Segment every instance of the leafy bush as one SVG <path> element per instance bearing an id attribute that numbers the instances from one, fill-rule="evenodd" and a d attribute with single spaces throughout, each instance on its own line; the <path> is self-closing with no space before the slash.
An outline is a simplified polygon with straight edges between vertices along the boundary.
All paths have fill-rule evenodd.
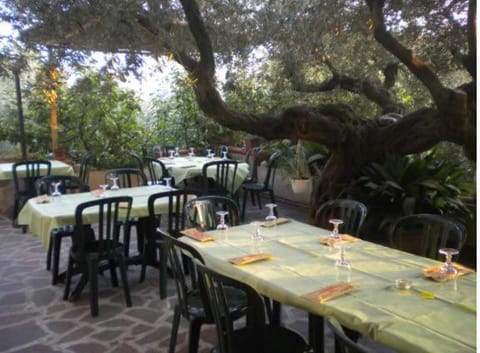
<path id="1" fill-rule="evenodd" d="M 464 222 L 471 218 L 471 211 L 465 202 L 465 198 L 472 196 L 474 184 L 466 175 L 466 171 L 458 160 L 439 159 L 435 155 L 435 150 L 419 155 L 402 156 L 394 155 L 389 155 L 383 164 L 373 163 L 365 167 L 361 172 L 361 176 L 351 182 L 345 189 L 349 196 L 364 203 L 370 207 L 374 207 L 389 211 L 390 216 L 383 219 L 379 227 L 383 229 L 393 221 L 391 214 L 399 216 L 420 213 L 432 213 L 445 215 Z"/>

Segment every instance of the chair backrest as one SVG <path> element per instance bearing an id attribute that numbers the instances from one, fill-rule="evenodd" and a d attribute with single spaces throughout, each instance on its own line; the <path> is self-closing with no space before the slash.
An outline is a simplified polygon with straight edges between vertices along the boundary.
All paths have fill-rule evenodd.
<path id="1" fill-rule="evenodd" d="M 259 352 L 265 352 L 263 340 L 263 334 L 265 326 L 265 309 L 263 301 L 259 294 L 250 286 L 234 279 L 220 274 L 205 266 L 199 263 L 197 266 L 200 287 L 202 291 L 202 296 L 208 301 L 211 314 L 215 323 L 217 333 L 218 345 L 217 349 L 221 353 L 233 353 L 234 316 L 227 314 L 231 312 L 231 306 L 228 301 L 228 293 L 232 287 L 236 289 L 241 290 L 245 293 L 247 300 L 247 305 L 245 309 L 248 324 L 245 328 L 248 332 L 245 337 L 255 340 L 255 344 Z"/>
<path id="2" fill-rule="evenodd" d="M 148 222 L 147 237 L 149 236 L 153 239 L 155 232 L 159 230 L 172 236 L 176 237 L 180 236 L 180 231 L 185 228 L 185 223 L 184 210 L 187 199 L 188 196 L 184 190 L 178 189 L 174 189 L 168 191 L 156 193 L 149 196 L 148 201 Z M 162 224 L 161 228 L 158 228 L 157 221 L 159 215 L 162 215 Z M 158 206 L 160 203 L 164 203 L 163 207 Z M 165 212 L 165 203 L 167 206 L 167 212 Z M 164 222 L 165 217 L 168 219 Z"/>
<path id="3" fill-rule="evenodd" d="M 314 154 L 308 158 L 307 163 L 308 166 L 311 174 L 315 176 L 320 176 L 322 172 L 322 170 L 328 158 L 325 156 L 321 154 Z"/>
<path id="4" fill-rule="evenodd" d="M 105 255 L 112 254 L 118 246 L 121 227 L 128 221 L 133 199 L 127 196 L 100 198 L 79 204 L 76 208 L 75 213 L 75 223 L 74 232 L 72 240 L 72 251 L 80 255 L 86 253 L 89 248 L 87 243 L 95 241 L 96 245 L 96 250 L 100 256 Z M 91 224 L 96 224 L 95 232 L 92 232 Z"/>
<path id="5" fill-rule="evenodd" d="M 346 199 L 337 199 L 328 201 L 322 204 L 316 212 L 314 223 L 316 226 L 328 229 L 332 229 L 332 226 L 329 222 L 330 219 L 341 219 L 344 223 L 338 227 L 340 232 L 358 236 L 362 225 L 367 215 L 367 207 L 362 203 L 358 201 Z"/>
<path id="6" fill-rule="evenodd" d="M 253 147 L 249 149 L 245 155 L 245 160 L 244 160 L 249 166 L 249 173 L 245 181 L 246 182 L 257 182 L 258 180 L 258 165 L 259 153 L 262 149 L 259 147 Z"/>
<path id="7" fill-rule="evenodd" d="M 146 176 L 142 170 L 137 168 L 119 168 L 108 171 L 105 175 L 105 183 L 107 184 L 110 182 L 110 178 L 115 175 L 118 177 L 118 186 L 121 188 L 127 188 L 137 186 L 141 186 L 148 185 L 148 181 Z"/>
<path id="8" fill-rule="evenodd" d="M 201 196 L 187 202 L 185 206 L 185 210 L 186 220 L 189 227 L 197 227 L 203 230 L 211 230 L 216 229 L 218 217 L 215 213 L 219 210 L 223 210 L 228 212 L 226 221 L 229 225 L 234 226 L 240 224 L 239 215 L 239 207 L 235 200 L 228 197 L 212 195 L 204 195 L 206 196 Z"/>
<path id="9" fill-rule="evenodd" d="M 91 151 L 87 151 L 82 155 L 80 163 L 80 167 L 78 177 L 82 180 L 83 184 L 89 185 L 89 176 L 92 162 L 94 161 L 95 157 L 93 152 Z"/>
<path id="10" fill-rule="evenodd" d="M 29 197 L 32 197 L 36 195 L 35 182 L 39 177 L 50 175 L 51 171 L 51 165 L 50 161 L 44 160 L 32 160 L 30 161 L 25 161 L 14 163 L 12 167 L 12 171 L 14 183 L 15 192 L 18 194 L 22 194 Z"/>
<path id="11" fill-rule="evenodd" d="M 280 152 L 276 151 L 276 152 L 271 153 L 267 161 L 267 170 L 263 184 L 264 184 L 264 188 L 273 188 L 274 183 L 276 174 L 277 166 L 278 161 L 280 156 Z"/>
<path id="12" fill-rule="evenodd" d="M 401 218 L 394 224 L 390 233 L 390 246 L 402 250 L 421 256 L 428 257 L 434 259 L 444 260 L 443 256 L 438 253 L 439 249 L 447 247 L 461 250 L 466 239 L 463 226 L 456 222 L 440 215 L 432 214 L 418 214 L 406 216 Z"/>
<path id="13" fill-rule="evenodd" d="M 178 240 L 162 231 L 159 231 L 162 237 L 168 262 L 170 265 L 171 274 L 174 280 L 176 287 L 178 304 L 183 316 L 189 318 L 190 311 L 188 309 L 188 295 L 199 288 L 197 277 L 196 263 L 205 263 L 199 252 L 194 248 L 185 243 Z M 197 260 L 195 261 L 183 261 L 185 255 L 191 260 Z M 184 267 L 185 265 L 189 266 L 188 271 Z M 186 273 L 191 274 L 187 279 Z M 205 313 L 209 313 L 208 308 Z"/>
<path id="14" fill-rule="evenodd" d="M 335 318 L 327 318 L 326 323 L 327 321 L 327 327 L 333 332 L 334 336 L 335 352 L 342 353 L 370 353 L 371 351 L 355 342 L 346 335 L 342 327 Z"/>
<path id="15" fill-rule="evenodd" d="M 171 176 L 163 162 L 157 159 L 149 157 L 144 157 L 144 165 L 148 172 L 148 174 L 151 184 L 163 184 L 164 186 L 165 182 L 164 178 L 168 177 L 172 178 L 171 182 L 171 186 L 174 187 L 175 185 L 174 178 Z"/>
<path id="16" fill-rule="evenodd" d="M 51 175 L 42 177 L 36 180 L 35 184 L 36 194 L 39 195 L 46 194 L 50 194 L 52 190 L 52 184 L 56 183 L 60 183 L 59 190 L 62 194 L 66 194 L 82 192 L 86 192 L 90 190 L 89 186 L 85 184 L 80 177 L 68 175 Z"/>
<path id="17" fill-rule="evenodd" d="M 217 160 L 215 161 L 204 163 L 202 170 L 203 182 L 202 192 L 204 195 L 213 194 L 217 194 L 226 195 L 232 197 L 235 193 L 235 182 L 238 165 L 238 162 L 233 160 Z"/>

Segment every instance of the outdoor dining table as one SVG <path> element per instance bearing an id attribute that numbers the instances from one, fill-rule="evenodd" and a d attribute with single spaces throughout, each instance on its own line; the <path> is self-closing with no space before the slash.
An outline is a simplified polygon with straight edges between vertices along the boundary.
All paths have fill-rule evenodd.
<path id="1" fill-rule="evenodd" d="M 170 174 L 175 179 L 176 185 L 187 179 L 202 175 L 202 169 L 204 165 L 209 162 L 221 160 L 221 158 L 193 157 L 177 157 L 173 158 L 160 158 L 159 160 L 164 163 Z M 249 168 L 248 163 L 240 162 L 238 164 L 237 171 L 234 183 L 234 190 L 238 189 L 249 173 Z M 211 177 L 215 177 L 213 173 Z"/>
<path id="2" fill-rule="evenodd" d="M 21 210 L 18 217 L 18 221 L 19 225 L 27 225 L 31 233 L 38 237 L 43 245 L 47 248 L 50 238 L 50 233 L 53 229 L 74 224 L 75 224 L 75 209 L 81 203 L 96 199 L 98 196 L 91 192 L 86 192 L 82 193 L 68 194 L 55 197 L 49 197 L 49 202 L 45 203 L 37 203 L 36 198 L 30 199 Z M 170 190 L 170 188 L 162 185 L 153 185 L 151 186 L 143 186 L 128 188 L 122 188 L 114 191 L 110 190 L 106 191 L 106 197 L 121 196 L 131 196 L 133 200 L 130 216 L 131 218 L 148 216 L 148 197 L 152 194 Z M 159 212 L 168 212 L 168 203 L 166 202 L 158 202 Z"/>
<path id="3" fill-rule="evenodd" d="M 13 206 L 14 194 L 13 175 L 12 171 L 12 167 L 14 163 L 0 163 L 0 214 L 11 215 L 11 209 Z M 68 164 L 58 160 L 51 160 L 51 175 L 74 175 L 74 170 L 72 166 Z M 20 176 L 22 176 L 22 170 L 20 167 L 18 170 Z"/>
<path id="4" fill-rule="evenodd" d="M 423 268 L 442 263 L 362 240 L 357 240 L 346 245 L 345 259 L 351 263 L 351 272 L 345 277 L 344 269 L 334 266 L 340 252 L 335 247 L 323 245 L 320 240 L 328 236 L 329 231 L 290 219 L 287 223 L 267 228 L 260 227 L 264 241 L 252 241 L 255 225 L 249 224 L 231 227 L 226 231 L 210 231 L 206 233 L 216 240 L 205 242 L 199 242 L 187 237 L 179 238 L 196 248 L 204 258 L 206 265 L 219 272 L 253 286 L 258 292 L 275 300 L 309 312 L 310 326 L 310 341 L 316 352 L 321 352 L 323 347 L 323 317 L 335 317 L 342 325 L 397 351 L 406 353 L 417 352 L 476 352 L 476 272 L 458 277 L 457 281 L 436 282 L 423 276 Z M 354 290 L 347 294 L 322 302 L 308 298 L 304 295 L 333 284 L 339 280 L 339 276 L 354 286 Z M 270 255 L 270 259 L 243 265 L 233 265 L 228 259 L 261 252 Z M 398 290 L 394 284 L 396 279 L 410 280 L 413 286 L 408 290 Z"/>

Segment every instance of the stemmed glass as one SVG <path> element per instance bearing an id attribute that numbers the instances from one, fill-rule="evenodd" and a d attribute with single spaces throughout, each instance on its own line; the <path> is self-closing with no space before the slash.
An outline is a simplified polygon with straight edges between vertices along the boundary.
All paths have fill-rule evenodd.
<path id="1" fill-rule="evenodd" d="M 176 151 L 172 150 L 167 151 L 169 152 L 169 159 L 174 159 L 174 152 Z"/>
<path id="2" fill-rule="evenodd" d="M 446 256 L 446 260 L 444 264 L 442 265 L 440 269 L 440 273 L 453 277 L 457 275 L 458 271 L 454 266 L 452 262 L 452 258 L 453 256 L 458 254 L 459 253 L 458 249 L 452 248 L 441 248 L 440 250 L 439 248 L 439 253 L 444 255 Z"/>
<path id="3" fill-rule="evenodd" d="M 222 151 L 222 158 L 223 160 L 227 160 L 228 158 L 228 147 L 224 147 L 224 149 Z"/>
<path id="4" fill-rule="evenodd" d="M 51 194 L 52 197 L 56 197 L 61 196 L 61 192 L 60 192 L 59 188 L 61 184 L 61 182 L 55 182 L 51 184 L 51 186 L 53 190 Z"/>
<path id="5" fill-rule="evenodd" d="M 261 232 L 260 227 L 261 223 L 257 221 L 253 222 L 252 223 L 254 227 L 254 231 L 251 238 L 254 242 L 254 243 L 258 241 L 263 241 L 264 239 L 263 235 Z"/>
<path id="6" fill-rule="evenodd" d="M 180 155 L 179 151 L 179 147 L 175 147 L 174 157 L 179 157 Z"/>
<path id="7" fill-rule="evenodd" d="M 112 187 L 111 185 L 110 190 L 116 190 L 120 189 L 119 185 L 118 184 L 118 179 L 119 179 L 117 175 L 116 174 L 112 174 L 111 176 L 110 174 L 109 180 L 113 181 L 112 182 Z"/>
<path id="8" fill-rule="evenodd" d="M 211 153 L 212 155 L 212 150 L 211 149 L 207 149 L 207 158 L 210 158 L 208 159 L 212 158 Z"/>
<path id="9" fill-rule="evenodd" d="M 277 204 L 271 203 L 269 203 L 265 205 L 268 209 L 269 207 L 269 214 L 266 216 L 265 221 L 274 223 L 277 219 L 274 212 L 275 207 L 277 207 Z"/>
<path id="10" fill-rule="evenodd" d="M 192 160 L 195 155 L 194 150 L 194 149 L 195 148 L 191 147 L 188 155 L 190 160 Z"/>
<path id="11" fill-rule="evenodd" d="M 102 190 L 102 192 L 100 196 L 101 197 L 105 197 L 106 195 L 106 191 L 108 187 L 108 184 L 100 184 L 99 186 Z"/>
<path id="12" fill-rule="evenodd" d="M 340 249 L 339 257 L 335 262 L 336 277 L 338 282 L 350 282 L 351 280 L 351 264 L 347 259 L 346 261 L 345 252 L 345 243 L 344 241 L 340 241 L 335 244 L 336 245 L 334 246 Z"/>
<path id="13" fill-rule="evenodd" d="M 165 186 L 168 188 L 172 188 L 171 183 L 172 178 L 170 177 L 166 177 L 164 178 L 165 182 Z"/>
<path id="14" fill-rule="evenodd" d="M 220 222 L 215 229 L 224 231 L 228 230 L 228 226 L 225 222 L 225 217 L 228 213 L 227 211 L 219 210 L 221 211 L 217 211 L 216 214 L 219 215 L 220 219 Z"/>
<path id="15" fill-rule="evenodd" d="M 329 236 L 332 239 L 341 239 L 341 237 L 339 231 L 339 225 L 343 224 L 344 223 L 343 220 L 339 219 L 331 219 L 330 218 L 329 223 L 333 224 L 334 227 Z"/>

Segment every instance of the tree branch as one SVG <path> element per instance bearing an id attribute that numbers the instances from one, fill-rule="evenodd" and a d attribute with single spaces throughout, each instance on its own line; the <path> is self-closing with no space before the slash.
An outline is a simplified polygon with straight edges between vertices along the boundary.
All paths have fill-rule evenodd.
<path id="1" fill-rule="evenodd" d="M 468 52 L 467 57 L 466 63 L 466 67 L 470 74 L 473 79 L 476 79 L 476 48 L 477 44 L 476 37 L 476 0 L 470 0 L 469 3 L 467 29 Z"/>
<path id="2" fill-rule="evenodd" d="M 439 79 L 429 66 L 424 63 L 421 59 L 413 55 L 412 51 L 405 47 L 399 42 L 387 31 L 383 14 L 384 0 L 366 0 L 372 16 L 374 27 L 374 35 L 377 41 L 387 50 L 396 57 L 424 84 L 431 94 L 435 102 L 438 104 L 442 102 L 448 94 L 448 90 L 444 87 Z"/>

